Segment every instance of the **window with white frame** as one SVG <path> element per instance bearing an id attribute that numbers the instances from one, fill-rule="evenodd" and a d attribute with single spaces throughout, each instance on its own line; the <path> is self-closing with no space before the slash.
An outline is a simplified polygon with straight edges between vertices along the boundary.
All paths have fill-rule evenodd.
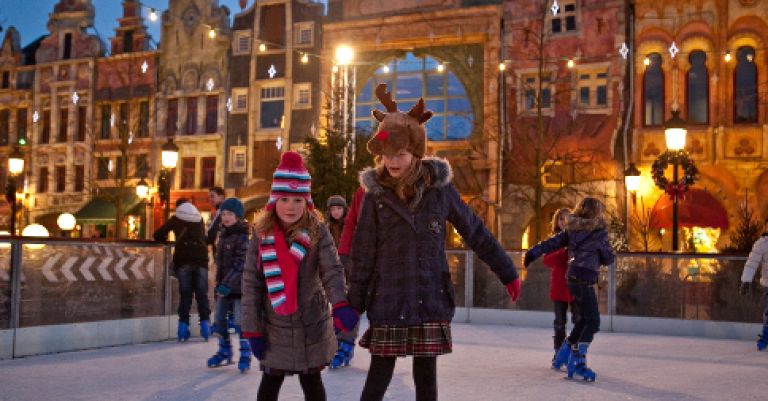
<path id="1" fill-rule="evenodd" d="M 236 55 L 250 54 L 251 50 L 251 36 L 250 31 L 236 31 L 234 35 L 233 44 L 233 54 Z"/>
<path id="2" fill-rule="evenodd" d="M 299 83 L 294 85 L 293 109 L 304 109 L 311 108 L 312 104 L 312 90 L 311 83 Z"/>
<path id="3" fill-rule="evenodd" d="M 608 71 L 604 68 L 600 69 L 581 69 L 576 72 L 576 85 L 577 89 L 576 94 L 576 102 L 580 108 L 604 108 L 608 107 Z"/>
<path id="4" fill-rule="evenodd" d="M 526 112 L 532 112 L 536 110 L 540 101 L 542 109 L 549 110 L 553 108 L 553 98 L 554 86 L 550 78 L 552 74 L 546 72 L 541 76 L 544 80 L 539 93 L 539 75 L 536 73 L 526 73 L 521 75 L 519 83 L 520 85 L 520 109 Z"/>
<path id="5" fill-rule="evenodd" d="M 248 88 L 232 88 L 232 113 L 243 113 L 248 111 Z"/>
<path id="6" fill-rule="evenodd" d="M 559 3 L 558 13 L 550 18 L 551 24 L 551 32 L 555 34 L 577 31 L 576 0 L 567 0 L 563 1 L 561 0 Z"/>
<path id="7" fill-rule="evenodd" d="M 303 22 L 294 24 L 295 40 L 295 45 L 302 47 L 309 47 L 313 46 L 313 41 L 314 37 L 313 33 L 314 29 L 314 22 L 308 21 L 310 22 Z"/>
<path id="8" fill-rule="evenodd" d="M 261 88 L 260 95 L 260 128 L 264 129 L 273 128 L 283 128 L 284 108 L 284 87 L 280 86 L 278 87 L 267 87 Z"/>

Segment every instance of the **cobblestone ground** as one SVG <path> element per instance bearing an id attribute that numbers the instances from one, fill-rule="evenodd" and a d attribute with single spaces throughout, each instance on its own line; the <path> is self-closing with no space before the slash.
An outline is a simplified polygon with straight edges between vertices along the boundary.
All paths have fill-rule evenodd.
<path id="1" fill-rule="evenodd" d="M 599 375 L 596 383 L 575 382 L 564 379 L 564 374 L 549 369 L 548 365 L 552 355 L 550 330 L 505 326 L 454 324 L 455 353 L 438 358 L 439 399 L 445 401 L 489 400 L 764 400 L 768 392 L 768 352 L 755 352 L 754 342 L 604 333 L 599 333 L 589 355 L 589 363 Z M 23 358 L 0 362 L 0 401 L 82 400 L 87 401 L 120 400 L 142 401 L 163 400 L 189 401 L 198 400 L 255 400 L 260 374 L 256 368 L 243 376 L 234 365 L 211 370 L 205 367 L 206 359 L 215 352 L 216 344 L 196 338 L 185 344 L 170 342 L 143 344 Z M 323 375 L 329 400 L 350 401 L 359 399 L 369 361 L 368 352 L 359 348 L 351 366 L 337 371 L 326 371 Z M 410 359 L 400 359 L 385 400 L 414 400 Z M 286 380 L 279 400 L 304 400 L 296 377 Z"/>

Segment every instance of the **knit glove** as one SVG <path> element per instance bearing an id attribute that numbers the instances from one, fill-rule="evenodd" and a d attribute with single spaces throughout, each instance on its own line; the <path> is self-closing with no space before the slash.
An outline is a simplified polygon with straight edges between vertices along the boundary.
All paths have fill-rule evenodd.
<path id="1" fill-rule="evenodd" d="M 521 283 L 519 278 L 516 278 L 516 279 L 512 281 L 505 285 L 506 289 L 512 300 L 513 301 L 517 301 L 519 298 L 521 294 Z"/>
<path id="2" fill-rule="evenodd" d="M 216 287 L 216 293 L 220 295 L 225 296 L 229 295 L 231 292 L 231 290 L 227 285 L 221 284 Z"/>
<path id="3" fill-rule="evenodd" d="M 740 289 L 739 287 L 739 292 L 741 296 L 745 296 L 750 292 L 751 288 L 751 282 L 741 282 Z"/>
<path id="4" fill-rule="evenodd" d="M 242 337 L 248 340 L 252 354 L 259 360 L 263 360 L 265 356 L 265 352 L 267 348 L 266 338 L 260 333 L 246 332 L 242 333 Z"/>
<path id="5" fill-rule="evenodd" d="M 334 328 L 341 331 L 346 332 L 352 331 L 359 321 L 359 313 L 352 308 L 346 300 L 333 305 Z"/>

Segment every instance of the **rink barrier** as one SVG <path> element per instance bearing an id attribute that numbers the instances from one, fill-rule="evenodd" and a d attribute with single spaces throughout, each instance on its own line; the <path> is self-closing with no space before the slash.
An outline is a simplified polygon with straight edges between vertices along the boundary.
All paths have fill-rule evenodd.
<path id="1" fill-rule="evenodd" d="M 171 246 L 145 241 L 112 241 L 85 239 L 41 239 L 0 237 L 0 359 L 92 348 L 174 339 L 176 335 L 178 295 L 176 280 L 170 274 Z M 603 269 L 597 288 L 604 332 L 617 332 L 753 340 L 760 328 L 762 300 L 758 291 L 747 297 L 738 296 L 739 279 L 746 255 L 730 255 L 645 253 L 619 253 L 615 264 Z M 455 288 L 456 322 L 509 325 L 550 328 L 553 318 L 549 290 L 550 270 L 537 261 L 527 269 L 520 269 L 523 293 L 518 303 L 511 303 L 504 287 L 487 266 L 469 250 L 451 250 L 446 252 L 451 279 Z M 193 340 L 199 340 L 196 310 L 193 302 L 191 325 Z M 523 252 L 510 250 L 509 255 L 517 266 L 521 266 Z M 212 297 L 214 274 L 209 274 L 209 293 Z"/>

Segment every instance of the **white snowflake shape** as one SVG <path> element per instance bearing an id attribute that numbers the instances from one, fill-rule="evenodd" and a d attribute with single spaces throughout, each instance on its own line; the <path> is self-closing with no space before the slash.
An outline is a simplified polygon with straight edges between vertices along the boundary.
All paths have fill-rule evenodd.
<path id="1" fill-rule="evenodd" d="M 625 61 L 627 58 L 627 56 L 629 52 L 629 48 L 627 46 L 625 41 L 621 46 L 619 50 L 619 53 Z"/>
<path id="2" fill-rule="evenodd" d="M 556 16 L 559 11 L 560 8 L 557 2 L 557 0 L 554 0 L 552 5 L 550 9 L 552 12 L 553 16 Z"/>
<path id="3" fill-rule="evenodd" d="M 39 120 L 39 114 L 37 110 L 35 110 L 32 116 L 33 122 L 33 123 L 37 123 Z"/>
<path id="4" fill-rule="evenodd" d="M 679 52 L 680 51 L 678 47 L 676 45 L 674 41 L 673 41 L 668 50 L 670 54 L 671 58 L 675 58 L 675 57 Z"/>
<path id="5" fill-rule="evenodd" d="M 74 92 L 72 96 L 72 100 L 73 104 L 77 104 L 79 100 L 79 96 L 78 96 L 77 92 Z"/>
<path id="6" fill-rule="evenodd" d="M 145 59 L 141 66 L 141 70 L 144 75 L 147 71 L 149 66 L 146 60 Z"/>
<path id="7" fill-rule="evenodd" d="M 215 85 L 214 80 L 211 78 L 209 78 L 206 84 L 206 87 L 208 91 L 212 91 Z"/>
<path id="8" fill-rule="evenodd" d="M 226 103 L 226 107 L 229 112 L 233 111 L 232 110 L 232 101 L 231 97 L 229 97 Z"/>
<path id="9" fill-rule="evenodd" d="M 276 142 L 276 147 L 278 151 L 280 151 L 282 147 L 283 143 L 282 139 L 283 138 L 279 137 Z"/>
<path id="10" fill-rule="evenodd" d="M 132 144 L 134 137 L 134 135 L 132 131 L 129 131 L 128 143 L 129 145 Z"/>
<path id="11" fill-rule="evenodd" d="M 274 77 L 277 73 L 277 71 L 273 63 L 268 70 L 269 77 L 270 79 L 274 78 Z"/>

